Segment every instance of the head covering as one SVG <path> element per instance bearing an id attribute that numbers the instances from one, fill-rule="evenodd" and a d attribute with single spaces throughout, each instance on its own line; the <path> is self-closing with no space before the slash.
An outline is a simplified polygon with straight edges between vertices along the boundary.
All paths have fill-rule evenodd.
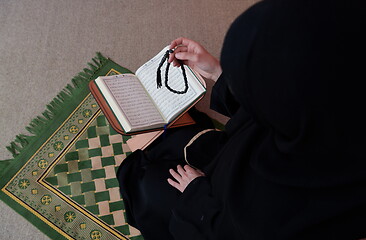
<path id="1" fill-rule="evenodd" d="M 273 0 L 259 3 L 238 18 L 232 25 L 225 39 L 221 57 L 223 72 L 224 84 L 240 107 L 232 116 L 228 130 L 234 132 L 242 127 L 243 110 L 251 116 L 263 133 L 260 142 L 255 146 L 249 164 L 262 176 L 275 182 L 290 185 L 313 187 L 321 187 L 347 184 L 366 180 L 366 141 L 365 97 L 362 78 L 354 76 L 359 72 L 363 75 L 356 58 L 364 44 L 360 39 L 362 29 L 365 29 L 365 21 L 360 21 L 364 13 L 358 13 L 356 9 L 362 9 L 358 2 L 346 3 L 341 1 Z M 228 109 L 232 101 L 222 103 Z"/>
<path id="2" fill-rule="evenodd" d="M 206 133 L 191 145 L 191 155 L 197 155 L 196 162 L 206 157 L 202 154 L 194 154 L 210 145 L 214 155 L 203 169 L 208 178 L 197 178 L 189 184 L 173 212 L 171 230 L 177 239 L 185 239 L 186 233 L 198 233 L 201 237 L 196 239 L 359 239 L 365 237 L 366 196 L 364 190 L 366 185 L 365 130 L 366 118 L 363 113 L 365 98 L 362 80 L 358 75 L 363 76 L 362 67 L 357 57 L 365 55 L 362 49 L 365 42 L 361 35 L 365 28 L 365 15 L 362 11 L 362 1 L 298 0 L 267 0 L 256 4 L 236 19 L 230 28 L 225 39 L 221 57 L 223 73 L 212 89 L 211 108 L 230 117 L 221 139 L 215 131 Z"/>

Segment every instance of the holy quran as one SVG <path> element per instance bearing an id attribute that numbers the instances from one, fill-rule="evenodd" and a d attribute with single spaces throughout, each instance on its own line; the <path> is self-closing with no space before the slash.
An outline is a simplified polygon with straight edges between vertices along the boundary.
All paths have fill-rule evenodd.
<path id="1" fill-rule="evenodd" d="M 90 88 L 94 96 L 97 100 L 107 118 L 115 128 L 122 128 L 122 133 L 131 134 L 138 132 L 151 131 L 165 128 L 169 126 L 179 119 L 186 111 L 197 103 L 204 95 L 206 91 L 203 79 L 189 67 L 185 65 L 187 79 L 189 88 L 185 94 L 176 94 L 170 91 L 166 87 L 157 88 L 156 79 L 156 72 L 161 60 L 168 48 L 166 47 L 150 60 L 137 69 L 136 74 L 125 74 L 99 77 L 90 83 Z M 169 67 L 169 85 L 175 89 L 184 89 L 185 85 L 183 78 L 181 69 L 176 67 Z M 165 62 L 161 74 L 165 77 Z"/>

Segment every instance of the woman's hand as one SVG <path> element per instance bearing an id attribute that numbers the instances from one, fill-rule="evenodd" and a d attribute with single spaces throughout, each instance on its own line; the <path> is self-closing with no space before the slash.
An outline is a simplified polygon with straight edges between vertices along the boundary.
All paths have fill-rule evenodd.
<path id="1" fill-rule="evenodd" d="M 172 169 L 168 170 L 172 176 L 176 181 L 172 180 L 173 179 L 168 178 L 168 183 L 180 191 L 183 192 L 190 182 L 196 178 L 201 176 L 205 176 L 205 175 L 202 171 L 194 169 L 188 165 L 185 165 L 183 169 L 182 166 L 178 165 L 177 168 L 177 172 Z"/>
<path id="2" fill-rule="evenodd" d="M 179 38 L 171 42 L 170 49 L 175 49 L 173 53 L 169 56 L 169 62 L 173 62 L 173 66 L 180 66 L 180 63 L 176 60 L 178 59 L 186 65 L 190 67 L 206 78 L 215 81 L 218 79 L 222 72 L 221 66 L 219 61 L 209 53 L 208 54 L 207 50 L 198 43 L 192 40 L 185 38 Z"/>

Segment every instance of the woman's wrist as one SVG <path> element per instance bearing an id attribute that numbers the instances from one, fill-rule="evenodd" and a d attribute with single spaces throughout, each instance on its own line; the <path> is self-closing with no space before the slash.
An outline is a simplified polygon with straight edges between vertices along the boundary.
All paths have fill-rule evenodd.
<path id="1" fill-rule="evenodd" d="M 219 61 L 217 61 L 217 67 L 216 65 L 215 70 L 213 74 L 212 75 L 212 80 L 215 82 L 218 80 L 222 73 L 222 69 Z"/>

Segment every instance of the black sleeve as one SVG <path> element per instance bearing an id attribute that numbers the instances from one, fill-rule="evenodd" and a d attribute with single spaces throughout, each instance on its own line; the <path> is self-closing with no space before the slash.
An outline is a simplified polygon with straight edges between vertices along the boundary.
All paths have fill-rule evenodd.
<path id="1" fill-rule="evenodd" d="M 212 89 L 211 98 L 211 103 L 210 108 L 228 117 L 230 117 L 235 114 L 239 107 L 240 106 L 233 96 L 227 83 L 227 78 L 224 72 L 221 75 L 215 84 Z"/>
<path id="2" fill-rule="evenodd" d="M 213 235 L 217 225 L 216 217 L 222 209 L 221 204 L 211 196 L 211 186 L 207 178 L 208 177 L 198 177 L 189 184 L 181 196 L 176 206 L 172 211 L 172 215 L 169 228 L 175 240 L 198 239 L 212 239 Z"/>

